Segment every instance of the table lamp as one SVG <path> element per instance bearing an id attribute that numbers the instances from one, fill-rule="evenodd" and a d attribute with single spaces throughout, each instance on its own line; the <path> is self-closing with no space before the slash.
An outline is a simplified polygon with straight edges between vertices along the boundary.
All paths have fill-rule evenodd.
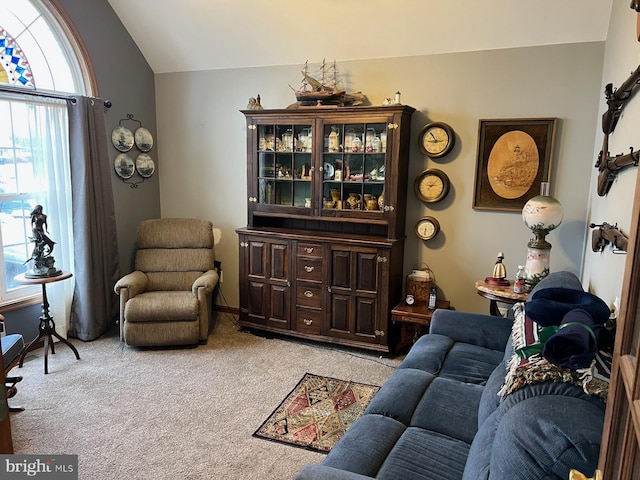
<path id="1" fill-rule="evenodd" d="M 529 292 L 537 283 L 549 274 L 549 266 L 551 245 L 544 237 L 561 224 L 564 212 L 561 203 L 549 194 L 549 182 L 542 182 L 540 195 L 532 198 L 523 206 L 522 215 L 524 223 L 536 235 L 528 243 L 527 259 L 525 264 L 526 280 L 526 288 Z"/>

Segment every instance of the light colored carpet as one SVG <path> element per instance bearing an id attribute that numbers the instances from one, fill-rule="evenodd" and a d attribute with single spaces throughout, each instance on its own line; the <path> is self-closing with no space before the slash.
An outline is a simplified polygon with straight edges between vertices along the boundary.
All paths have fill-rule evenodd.
<path id="1" fill-rule="evenodd" d="M 15 368 L 12 373 L 25 377 L 18 387 L 18 394 L 8 403 L 27 408 L 24 412 L 12 414 L 11 421 L 15 453 L 24 454 L 79 454 L 79 478 L 89 480 L 138 479 L 291 479 L 304 464 L 321 462 L 324 454 L 252 437 L 253 433 L 294 387 L 305 372 L 381 386 L 400 363 L 401 358 L 382 358 L 375 353 L 310 342 L 263 337 L 239 331 L 228 314 L 219 314 L 207 345 L 180 349 L 136 349 L 120 343 L 117 330 L 93 342 L 72 341 L 79 351 L 81 359 L 77 361 L 68 347 L 56 343 L 56 355 L 49 355 L 49 374 L 44 376 L 42 349 L 31 352 L 22 368 Z"/>

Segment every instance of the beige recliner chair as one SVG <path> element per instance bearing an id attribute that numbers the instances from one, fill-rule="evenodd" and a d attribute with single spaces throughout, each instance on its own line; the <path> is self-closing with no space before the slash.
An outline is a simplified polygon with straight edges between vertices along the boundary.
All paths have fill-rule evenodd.
<path id="1" fill-rule="evenodd" d="M 115 291 L 120 297 L 120 339 L 132 346 L 161 346 L 206 343 L 209 331 L 213 294 L 219 279 L 218 269 L 214 265 L 214 242 L 212 221 L 184 218 L 162 218 L 143 221 L 138 227 L 135 260 L 135 271 L 121 278 L 115 285 Z"/>

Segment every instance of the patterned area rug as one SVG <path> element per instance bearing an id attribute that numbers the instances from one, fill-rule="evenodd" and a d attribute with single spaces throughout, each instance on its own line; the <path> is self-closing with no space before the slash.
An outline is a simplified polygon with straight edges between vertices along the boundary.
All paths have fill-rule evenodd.
<path id="1" fill-rule="evenodd" d="M 281 442 L 326 453 L 334 446 L 347 430 L 361 415 L 380 387 L 315 375 L 306 373 L 300 382 L 253 435 L 258 437 Z"/>

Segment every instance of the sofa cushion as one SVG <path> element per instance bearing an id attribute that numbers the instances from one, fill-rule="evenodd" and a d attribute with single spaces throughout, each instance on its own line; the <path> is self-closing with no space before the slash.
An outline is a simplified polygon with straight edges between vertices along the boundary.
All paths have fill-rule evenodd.
<path id="1" fill-rule="evenodd" d="M 436 377 L 432 374 L 424 371 L 410 368 L 403 368 L 397 370 L 385 383 L 383 386 L 373 398 L 365 410 L 364 414 L 377 414 L 386 416 L 394 419 L 402 423 L 406 426 L 409 426 L 415 410 L 431 383 Z"/>
<path id="2" fill-rule="evenodd" d="M 574 397 L 558 395 L 550 396 L 542 395 L 530 397 L 511 406 L 501 406 L 482 426 L 471 447 L 463 478 L 465 480 L 476 480 L 494 478 L 529 480 L 549 479 L 562 480 L 568 479 L 571 467 L 591 476 L 597 466 L 604 415 L 604 411 L 593 404 Z"/>
<path id="3" fill-rule="evenodd" d="M 20 334 L 10 334 L 1 338 L 1 345 L 2 355 L 3 361 L 5 368 L 18 357 L 21 353 L 24 346 L 24 337 Z"/>
<path id="4" fill-rule="evenodd" d="M 487 381 L 484 389 L 483 390 L 478 410 L 478 429 L 482 425 L 487 418 L 500 404 L 500 397 L 499 392 L 504 382 L 506 370 L 504 362 L 501 362 L 494 370 Z"/>
<path id="5" fill-rule="evenodd" d="M 340 441 L 329 453 L 323 462 L 322 466 L 363 475 L 381 480 L 420 479 L 457 480 L 461 477 L 469 450 L 469 444 L 442 434 L 416 427 L 407 427 L 391 418 L 373 414 L 365 414 L 348 430 Z"/>
<path id="6" fill-rule="evenodd" d="M 477 422 L 478 408 L 483 389 L 481 386 L 441 377 L 437 377 L 433 381 L 419 402 L 411 420 L 411 426 L 434 432 L 463 441 L 470 444 L 477 430 Z"/>
<path id="7" fill-rule="evenodd" d="M 408 427 L 398 421 L 386 416 L 373 414 L 365 414 L 352 425 L 341 439 L 326 456 L 323 465 L 368 476 L 375 477 L 378 471 L 398 440 Z"/>
<path id="8" fill-rule="evenodd" d="M 411 348 L 398 369 L 407 368 L 416 369 L 431 373 L 435 375 L 440 371 L 449 351 L 455 343 L 450 337 L 444 335 L 434 334 L 428 334 L 420 337 Z"/>
<path id="9" fill-rule="evenodd" d="M 365 415 L 370 414 L 381 415 L 392 418 L 406 426 L 416 427 L 461 440 L 470 444 L 477 429 L 478 407 L 483 390 L 482 386 L 441 377 L 436 377 L 429 373 L 414 369 L 405 369 L 397 370 L 387 381 L 365 409 Z"/>
<path id="10" fill-rule="evenodd" d="M 466 343 L 456 342 L 447 336 L 436 334 L 429 334 L 421 337 L 413 346 L 398 369 L 409 368 L 422 370 L 442 377 L 460 380 L 469 383 L 484 384 L 497 364 L 501 362 L 504 356 L 504 352 Z"/>
<path id="11" fill-rule="evenodd" d="M 526 387 L 507 397 L 494 412 L 489 415 L 480 427 L 473 441 L 464 474 L 463 480 L 477 480 L 493 478 L 516 478 L 526 480 L 542 479 L 567 480 L 569 468 L 575 468 L 591 476 L 597 463 L 605 410 L 605 404 L 598 397 L 584 393 L 581 388 L 569 384 L 547 382 Z"/>
<path id="12" fill-rule="evenodd" d="M 418 479 L 459 480 L 464 469 L 470 446 L 464 442 L 453 439 L 449 437 L 418 428 L 410 427 L 402 435 L 383 464 L 375 478 L 382 480 L 407 480 Z"/>
<path id="13" fill-rule="evenodd" d="M 179 321 L 193 321 L 198 319 L 199 311 L 199 305 L 198 300 L 189 289 L 188 291 L 152 292 L 148 292 L 140 294 L 130 299 L 126 304 L 124 314 L 126 321 L 134 323 L 138 322 Z"/>
<path id="14" fill-rule="evenodd" d="M 487 380 L 495 368 L 503 359 L 503 352 L 489 349 L 465 343 L 456 343 L 451 348 L 439 373 L 440 377 L 455 379 L 466 383 L 485 384 Z"/>

